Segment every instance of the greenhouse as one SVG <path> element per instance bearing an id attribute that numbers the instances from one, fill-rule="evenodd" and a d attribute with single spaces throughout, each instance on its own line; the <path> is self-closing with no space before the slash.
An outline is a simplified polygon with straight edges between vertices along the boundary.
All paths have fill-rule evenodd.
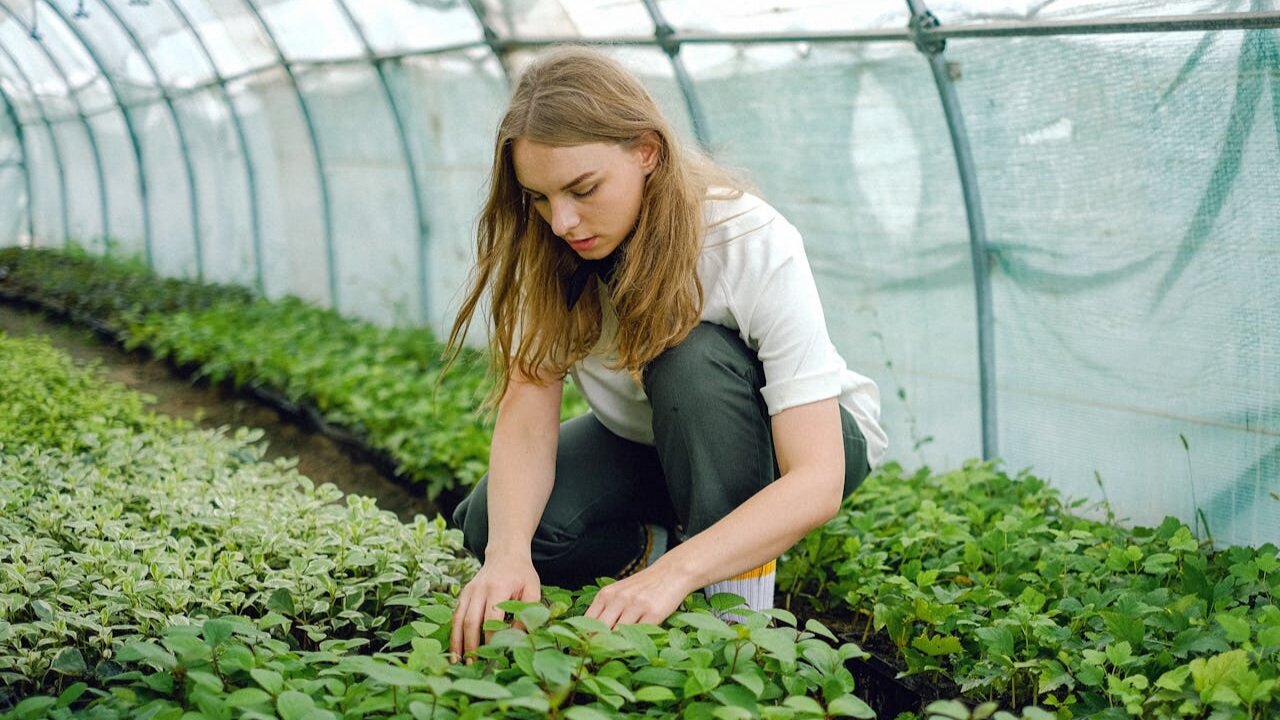
<path id="1" fill-rule="evenodd" d="M 1280 5 L 1258 0 L 0 0 L 0 718 L 984 718 L 1279 718 L 1280 705 L 1280 76 Z M 594 425 L 652 456 L 677 518 L 642 523 L 639 561 L 582 583 L 537 582 L 496 606 L 478 600 L 513 500 L 485 505 L 489 474 L 567 479 L 568 428 Z M 726 439 L 714 464 L 761 456 L 767 487 L 701 526 L 682 506 L 673 447 L 737 437 L 732 414 L 715 404 L 698 420 L 665 411 L 666 394 L 719 400 L 725 375 L 658 389 L 677 350 L 703 342 L 721 306 L 746 379 L 765 440 L 743 448 Z M 534 121 L 504 137 L 531 79 L 577 63 L 591 113 L 619 83 L 584 63 L 595 57 L 637 79 L 670 126 L 594 143 L 541 140 Z M 644 574 L 720 544 L 755 560 L 695 583 L 655 616 L 608 613 Z M 511 440 L 545 388 L 518 368 L 556 367 L 561 445 Z M 845 443 L 843 501 L 811 523 L 792 493 L 834 466 L 837 414 Z M 813 318 L 837 385 L 820 385 L 801 363 L 780 378 Z M 766 211 L 773 243 L 722 250 L 711 237 L 729 236 Z M 616 239 L 602 208 L 630 179 L 637 204 Z M 713 166 L 744 191 L 724 200 L 703 179 Z M 662 216 L 678 182 L 703 194 Z M 627 401 L 646 407 L 642 433 L 628 436 Z M 564 238 L 553 255 L 520 240 Z M 757 203 L 726 220 L 707 208 Z M 598 236 L 570 237 L 591 216 Z M 675 441 L 661 425 L 693 429 Z"/>

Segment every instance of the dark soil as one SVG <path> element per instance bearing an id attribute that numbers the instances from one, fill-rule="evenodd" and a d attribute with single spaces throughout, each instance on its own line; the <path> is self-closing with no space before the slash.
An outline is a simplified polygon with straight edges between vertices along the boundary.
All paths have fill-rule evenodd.
<path id="1" fill-rule="evenodd" d="M 936 674 L 900 676 L 901 669 L 888 660 L 898 657 L 898 652 L 888 637 L 868 628 L 869 618 L 855 617 L 847 611 L 816 611 L 803 597 L 791 598 L 789 609 L 799 618 L 802 626 L 805 619 L 816 619 L 833 632 L 841 642 L 853 642 L 870 654 L 869 658 L 848 660 L 846 666 L 854 676 L 856 694 L 875 710 L 878 718 L 894 718 L 903 713 L 922 713 L 926 706 L 937 700 L 958 698 L 961 694 L 957 686 L 948 678 Z M 775 601 L 779 607 L 787 607 L 787 598 L 780 592 Z"/>
<path id="2" fill-rule="evenodd" d="M 267 458 L 297 457 L 300 472 L 319 484 L 330 482 L 345 492 L 373 497 L 380 508 L 393 512 L 404 522 L 419 514 L 431 517 L 438 513 L 437 507 L 422 496 L 384 476 L 375 465 L 362 458 L 353 457 L 334 441 L 303 426 L 279 412 L 227 387 L 215 387 L 203 382 L 194 383 L 175 374 L 170 365 L 139 352 L 129 353 L 102 340 L 92 330 L 52 319 L 44 314 L 9 303 L 0 303 L 0 331 L 12 336 L 42 336 L 80 363 L 100 363 L 107 378 L 155 398 L 152 408 L 157 412 L 190 420 L 205 428 L 225 426 L 261 428 L 268 444 Z"/>

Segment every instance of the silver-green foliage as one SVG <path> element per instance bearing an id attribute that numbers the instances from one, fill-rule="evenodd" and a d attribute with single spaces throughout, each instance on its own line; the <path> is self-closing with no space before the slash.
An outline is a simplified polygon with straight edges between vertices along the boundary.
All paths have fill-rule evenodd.
<path id="1" fill-rule="evenodd" d="M 132 636 L 153 636 L 166 626 L 189 624 L 199 617 L 233 614 L 257 618 L 279 638 L 303 649 L 332 638 L 372 637 L 406 612 L 405 604 L 438 591 L 453 591 L 475 568 L 460 547 L 460 537 L 438 518 L 403 524 L 365 497 L 347 496 L 330 485 L 316 487 L 287 461 L 263 462 L 259 431 L 207 431 L 145 413 L 139 398 L 121 387 L 104 385 L 93 370 L 79 370 L 45 343 L 0 337 L 0 595 L 0 683 L 11 694 L 107 672 L 117 642 Z"/>

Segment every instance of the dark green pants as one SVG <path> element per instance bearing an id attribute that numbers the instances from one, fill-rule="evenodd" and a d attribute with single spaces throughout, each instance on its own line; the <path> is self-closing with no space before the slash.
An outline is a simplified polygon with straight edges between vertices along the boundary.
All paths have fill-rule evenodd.
<path id="1" fill-rule="evenodd" d="M 590 413 L 561 424 L 553 490 L 532 543 L 532 559 L 543 583 L 575 589 L 602 577 L 613 577 L 640 554 L 644 546 L 643 523 L 656 523 L 674 529 L 680 539 L 690 537 L 712 525 L 777 478 L 769 414 L 760 392 L 765 377 L 759 360 L 733 330 L 703 322 L 681 344 L 664 352 L 647 366 L 642 379 L 653 409 L 654 446 L 639 444 L 614 435 Z M 454 523 L 463 530 L 466 546 L 482 560 L 488 537 L 487 475 L 453 513 Z M 865 439 L 848 410 L 841 409 L 846 454 L 845 497 L 869 474 Z"/>

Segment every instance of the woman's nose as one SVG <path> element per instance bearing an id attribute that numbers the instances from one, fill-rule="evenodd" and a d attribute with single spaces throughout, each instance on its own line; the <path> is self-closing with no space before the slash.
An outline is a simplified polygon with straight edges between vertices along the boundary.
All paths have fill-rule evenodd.
<path id="1" fill-rule="evenodd" d="M 551 211 L 551 226 L 554 233 L 558 236 L 562 237 L 579 224 L 579 217 L 572 204 L 566 201 L 553 201 Z"/>

